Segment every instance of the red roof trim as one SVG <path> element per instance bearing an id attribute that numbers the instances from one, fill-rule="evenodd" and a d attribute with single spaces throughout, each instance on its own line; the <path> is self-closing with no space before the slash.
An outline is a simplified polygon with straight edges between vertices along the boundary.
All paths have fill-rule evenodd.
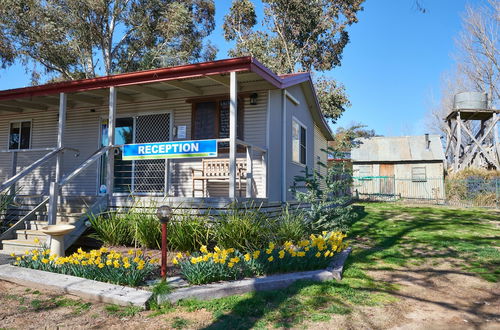
<path id="1" fill-rule="evenodd" d="M 4 100 L 55 94 L 60 93 L 78 92 L 97 89 L 106 88 L 113 86 L 122 86 L 148 83 L 178 79 L 182 79 L 233 72 L 250 71 L 252 64 L 252 57 L 241 57 L 239 58 L 229 59 L 193 64 L 150 70 L 127 73 L 88 79 L 69 81 L 0 91 L 0 100 Z"/>
<path id="2" fill-rule="evenodd" d="M 240 58 L 227 59 L 172 67 L 149 70 L 113 75 L 89 79 L 85 79 L 48 84 L 0 91 L 0 100 L 7 100 L 19 98 L 29 98 L 37 96 L 51 95 L 61 93 L 81 92 L 105 88 L 113 86 L 117 87 L 138 84 L 142 84 L 172 80 L 198 77 L 233 72 L 241 72 L 250 71 L 257 74 L 277 88 L 285 88 L 311 79 L 309 73 L 302 73 L 289 76 L 288 75 L 281 77 L 275 74 L 255 59 L 251 57 L 238 57 Z"/>

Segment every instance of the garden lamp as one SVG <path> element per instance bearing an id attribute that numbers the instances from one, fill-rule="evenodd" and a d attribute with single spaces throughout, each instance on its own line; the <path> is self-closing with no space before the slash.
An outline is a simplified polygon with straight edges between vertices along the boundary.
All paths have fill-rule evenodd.
<path id="1" fill-rule="evenodd" d="M 167 225 L 172 215 L 172 211 L 171 207 L 165 205 L 161 206 L 157 209 L 157 216 L 161 224 L 162 230 L 161 258 L 161 275 L 162 279 L 166 279 L 167 273 Z"/>

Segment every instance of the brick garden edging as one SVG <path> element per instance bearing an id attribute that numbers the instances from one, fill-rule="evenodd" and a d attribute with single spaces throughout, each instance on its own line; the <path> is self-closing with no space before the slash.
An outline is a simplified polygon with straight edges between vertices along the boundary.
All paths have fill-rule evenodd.
<path id="1" fill-rule="evenodd" d="M 351 247 L 334 256 L 331 263 L 327 269 L 284 274 L 234 281 L 211 284 L 179 288 L 168 294 L 161 294 L 156 297 L 159 304 L 166 302 L 174 303 L 182 299 L 191 298 L 206 300 L 255 291 L 274 290 L 287 287 L 299 280 L 325 281 L 333 279 L 341 280 L 343 268 L 346 260 L 351 251 Z"/>
<path id="2" fill-rule="evenodd" d="M 33 288 L 42 289 L 51 289 L 63 293 L 67 293 L 75 295 L 85 299 L 99 302 L 110 303 L 125 306 L 131 305 L 143 308 L 147 308 L 147 302 L 152 298 L 152 293 L 148 291 L 86 279 L 84 278 L 38 270 L 9 265 L 0 265 L 0 280 L 4 280 L 10 282 Z"/>

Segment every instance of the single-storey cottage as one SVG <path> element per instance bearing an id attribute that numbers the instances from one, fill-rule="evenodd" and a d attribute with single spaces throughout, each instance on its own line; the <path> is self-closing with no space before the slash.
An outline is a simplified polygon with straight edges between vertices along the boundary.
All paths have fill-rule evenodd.
<path id="1" fill-rule="evenodd" d="M 143 199 L 192 207 L 223 207 L 234 201 L 255 201 L 264 205 L 277 205 L 294 199 L 289 189 L 296 176 L 307 167 L 313 168 L 318 161 L 326 162 L 326 154 L 321 151 L 333 137 L 321 112 L 310 73 L 277 75 L 250 56 L 137 72 L 0 91 L 0 141 L 4 141 L 0 153 L 0 191 L 15 193 L 19 202 L 29 204 L 30 219 L 47 204 L 49 224 L 65 218 L 60 205 L 75 206 L 76 200 L 84 200 L 88 206 L 102 209 L 130 204 L 132 200 Z M 74 206 L 71 215 L 76 215 L 81 208 Z M 20 221 L 8 234 L 22 227 Z"/>

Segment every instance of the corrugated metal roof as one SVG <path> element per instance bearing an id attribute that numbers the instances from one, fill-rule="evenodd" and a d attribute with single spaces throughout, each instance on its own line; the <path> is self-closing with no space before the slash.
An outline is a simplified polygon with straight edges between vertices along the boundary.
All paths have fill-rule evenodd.
<path id="1" fill-rule="evenodd" d="M 396 161 L 417 161 L 444 160 L 444 153 L 441 141 L 439 135 L 429 135 L 430 144 L 427 150 L 425 134 L 420 136 L 379 137 L 357 139 L 361 144 L 356 148 L 352 149 L 352 162 L 373 162 Z"/>

